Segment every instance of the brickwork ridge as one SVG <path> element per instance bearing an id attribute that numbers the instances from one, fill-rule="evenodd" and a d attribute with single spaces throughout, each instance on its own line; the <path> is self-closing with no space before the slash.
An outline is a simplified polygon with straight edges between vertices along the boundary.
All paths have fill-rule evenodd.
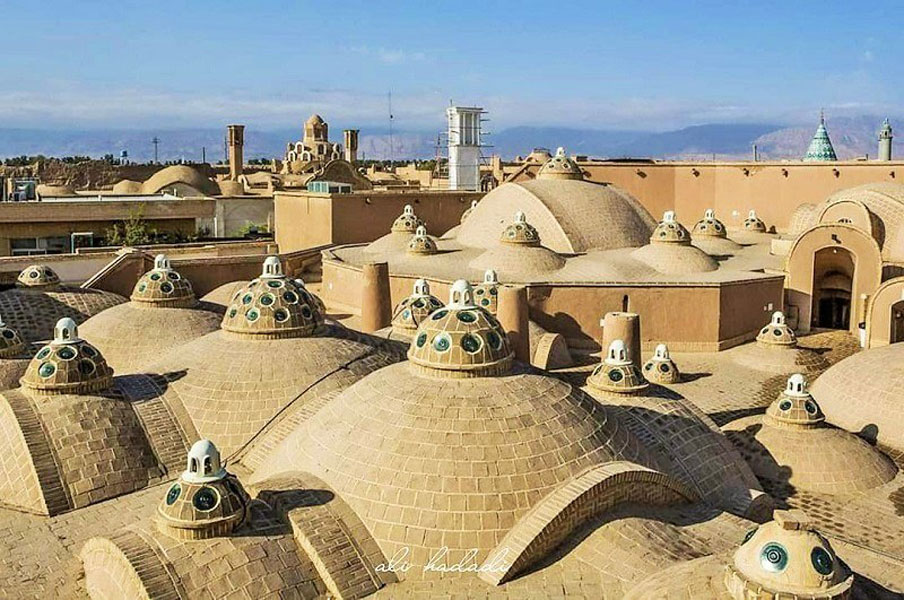
<path id="1" fill-rule="evenodd" d="M 39 483 L 48 515 L 55 515 L 72 509 L 74 505 L 70 492 L 63 478 L 61 465 L 43 421 L 39 415 L 32 399 L 17 389 L 6 394 L 6 398 L 17 419 L 30 454 Z"/>

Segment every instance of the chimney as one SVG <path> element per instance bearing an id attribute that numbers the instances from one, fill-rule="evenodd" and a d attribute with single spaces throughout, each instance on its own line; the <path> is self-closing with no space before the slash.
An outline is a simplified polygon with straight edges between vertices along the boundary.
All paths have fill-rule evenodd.
<path id="1" fill-rule="evenodd" d="M 228 125 L 228 140 L 230 179 L 236 182 L 243 173 L 243 147 L 244 125 Z"/>
<path id="2" fill-rule="evenodd" d="M 359 130 L 355 129 L 347 129 L 343 131 L 344 145 L 344 156 L 345 160 L 353 164 L 357 161 L 358 141 Z"/>

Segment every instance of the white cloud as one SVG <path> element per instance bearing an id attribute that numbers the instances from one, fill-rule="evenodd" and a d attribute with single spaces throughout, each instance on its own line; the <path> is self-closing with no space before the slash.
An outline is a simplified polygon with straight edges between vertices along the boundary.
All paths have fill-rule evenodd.
<path id="1" fill-rule="evenodd" d="M 353 53 L 374 58 L 380 62 L 387 65 L 396 65 L 404 63 L 419 62 L 426 60 L 426 54 L 422 52 L 411 52 L 399 49 L 380 47 L 374 48 L 367 46 L 352 46 L 347 49 Z"/>
<path id="2" fill-rule="evenodd" d="M 0 122 L 6 127 L 209 127 L 237 121 L 259 128 L 276 128 L 296 125 L 315 111 L 336 124 L 383 128 L 387 123 L 387 99 L 384 91 L 364 91 L 342 88 L 315 88 L 299 85 L 300 91 L 284 90 L 274 93 L 265 90 L 225 89 L 190 91 L 135 88 L 108 89 L 54 81 L 49 90 L 0 90 Z M 458 103 L 484 106 L 489 112 L 491 132 L 517 125 L 579 127 L 609 129 L 667 130 L 690 125 L 717 122 L 809 122 L 823 105 L 834 116 L 899 112 L 879 96 L 874 102 L 850 101 L 863 94 L 839 93 L 840 81 L 833 94 L 814 94 L 821 105 L 749 104 L 692 99 L 568 97 L 532 97 L 503 94 L 469 95 L 450 89 L 431 89 L 412 92 L 393 91 L 393 109 L 397 130 L 440 131 L 445 127 L 444 110 L 452 96 Z"/>

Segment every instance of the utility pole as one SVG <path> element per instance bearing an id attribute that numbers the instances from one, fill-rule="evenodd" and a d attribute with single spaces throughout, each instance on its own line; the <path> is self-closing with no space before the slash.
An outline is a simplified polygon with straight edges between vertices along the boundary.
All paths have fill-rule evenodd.
<path id="1" fill-rule="evenodd" d="M 160 141 L 158 137 L 154 136 L 155 137 L 151 140 L 154 146 L 154 160 L 155 164 L 159 164 L 158 155 L 158 145 Z"/>
<path id="2" fill-rule="evenodd" d="M 389 146 L 390 166 L 391 170 L 394 157 L 393 150 L 393 117 L 391 101 L 391 89 L 388 93 L 389 122 Z"/>
<path id="3" fill-rule="evenodd" d="M 201 163 L 204 164 L 206 163 L 206 147 L 204 146 L 202 146 L 202 159 Z"/>

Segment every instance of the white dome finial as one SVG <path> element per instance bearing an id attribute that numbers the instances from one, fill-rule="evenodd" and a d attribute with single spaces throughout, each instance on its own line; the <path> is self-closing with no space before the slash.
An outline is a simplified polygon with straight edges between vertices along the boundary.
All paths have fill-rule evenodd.
<path id="1" fill-rule="evenodd" d="M 667 223 L 671 223 L 675 222 L 676 218 L 676 215 L 674 211 L 668 210 L 670 211 L 665 211 L 663 215 L 663 222 Z"/>
<path id="2" fill-rule="evenodd" d="M 556 157 L 565 157 L 565 152 L 564 147 L 557 147 L 556 153 Z"/>
<path id="3" fill-rule="evenodd" d="M 780 326 L 786 324 L 786 320 L 785 316 L 782 311 L 775 311 L 772 315 L 772 325 Z"/>
<path id="4" fill-rule="evenodd" d="M 757 219 L 757 214 L 755 210 L 756 209 L 750 209 L 748 213 L 748 218 L 751 219 Z"/>
<path id="5" fill-rule="evenodd" d="M 58 344 L 69 344 L 81 341 L 78 335 L 77 325 L 73 319 L 66 317 L 59 320 L 56 324 L 54 330 L 54 336 L 53 343 Z"/>
<path id="6" fill-rule="evenodd" d="M 420 296 L 428 296 L 430 293 L 430 288 L 429 284 L 426 280 L 421 278 L 415 281 L 413 287 L 413 295 Z"/>
<path id="7" fill-rule="evenodd" d="M 498 284 L 498 277 L 496 271 L 493 269 L 487 269 L 484 274 L 484 284 Z"/>
<path id="8" fill-rule="evenodd" d="M 282 277 L 283 274 L 281 262 L 277 256 L 268 256 L 265 260 L 263 264 L 262 277 Z"/>
<path id="9" fill-rule="evenodd" d="M 655 349 L 654 356 L 656 359 L 663 360 L 669 360 L 670 356 L 668 348 L 666 344 L 658 344 Z"/>
<path id="10" fill-rule="evenodd" d="M 524 223 L 526 222 L 526 218 L 525 214 L 521 211 L 517 211 L 514 216 L 514 222 L 517 223 Z"/>
<path id="11" fill-rule="evenodd" d="M 608 349 L 606 362 L 611 365 L 620 365 L 629 364 L 625 342 L 621 339 L 617 339 L 612 341 Z"/>
<path id="12" fill-rule="evenodd" d="M 220 453 L 214 444 L 209 439 L 201 439 L 194 443 L 188 453 L 186 470 L 182 473 L 182 479 L 191 483 L 204 483 L 216 481 L 223 479 L 227 473 L 221 462 Z"/>
<path id="13" fill-rule="evenodd" d="M 713 219 L 715 218 L 715 214 L 714 209 L 710 208 L 709 208 L 705 210 L 704 217 L 706 219 Z"/>
<path id="14" fill-rule="evenodd" d="M 804 396 L 808 395 L 807 389 L 808 383 L 804 375 L 798 373 L 791 375 L 787 381 L 786 390 L 786 395 L 795 396 Z"/>
<path id="15" fill-rule="evenodd" d="M 410 204 L 406 204 L 404 207 L 403 211 L 403 215 L 408 215 L 413 216 L 414 212 L 413 208 Z"/>
<path id="16" fill-rule="evenodd" d="M 154 268 L 158 270 L 170 270 L 171 268 L 169 260 L 166 255 L 161 253 L 156 255 L 154 261 Z"/>
<path id="17" fill-rule="evenodd" d="M 425 236 L 427 235 L 427 231 L 425 226 L 423 225 L 419 225 L 416 229 L 415 235 L 418 236 Z"/>
<path id="18" fill-rule="evenodd" d="M 459 308 L 464 307 L 469 307 L 474 306 L 473 295 L 473 290 L 471 285 L 467 280 L 459 279 L 452 284 L 450 291 L 450 297 L 448 306 Z"/>

